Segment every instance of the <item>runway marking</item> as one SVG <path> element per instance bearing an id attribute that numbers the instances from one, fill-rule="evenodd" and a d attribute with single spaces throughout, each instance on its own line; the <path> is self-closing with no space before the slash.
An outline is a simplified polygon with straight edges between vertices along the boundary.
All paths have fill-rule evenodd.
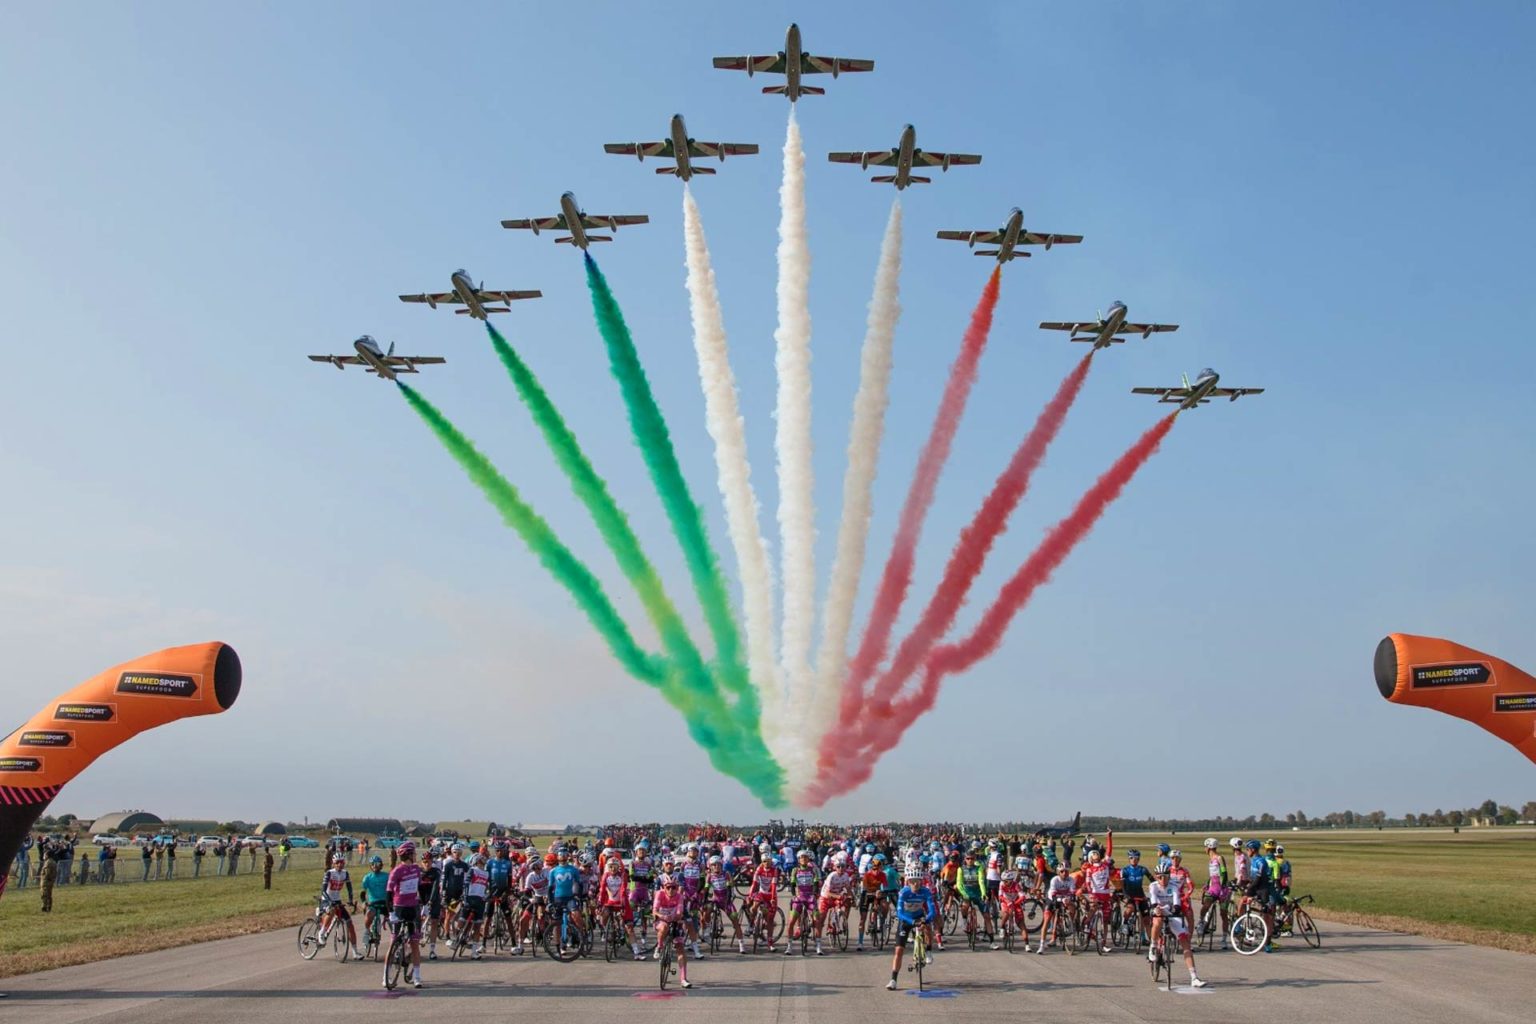
<path id="1" fill-rule="evenodd" d="M 417 994 L 413 991 L 385 991 L 365 994 L 362 998 L 375 1000 L 380 999 L 391 1000 L 400 998 L 406 996 L 411 996 Z"/>
<path id="2" fill-rule="evenodd" d="M 1187 986 L 1180 986 L 1172 989 L 1173 992 L 1182 995 L 1195 995 L 1202 996 L 1212 994 L 1212 990 L 1210 987 L 1199 989 Z"/>
<path id="3" fill-rule="evenodd" d="M 926 989 L 922 990 L 908 990 L 907 995 L 919 998 L 931 998 L 940 999 L 957 998 L 960 994 L 958 990 L 940 989 Z"/>
<path id="4" fill-rule="evenodd" d="M 682 992 L 653 991 L 633 992 L 633 998 L 644 1000 L 669 1000 L 681 997 Z"/>

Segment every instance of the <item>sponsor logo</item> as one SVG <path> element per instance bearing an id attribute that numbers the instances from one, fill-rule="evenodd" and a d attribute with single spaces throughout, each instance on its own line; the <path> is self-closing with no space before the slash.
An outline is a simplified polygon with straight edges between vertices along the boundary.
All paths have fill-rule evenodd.
<path id="1" fill-rule="evenodd" d="M 115 689 L 118 694 L 128 694 L 188 698 L 196 696 L 198 692 L 198 683 L 194 676 L 157 673 L 123 672 Z"/>
<path id="2" fill-rule="evenodd" d="M 1492 680 L 1493 674 L 1490 666 L 1485 663 L 1461 663 L 1418 666 L 1412 666 L 1411 687 L 1416 688 L 1433 688 L 1449 686 L 1478 685 L 1485 684 Z"/>
<path id="3" fill-rule="evenodd" d="M 54 721 L 110 722 L 116 718 L 115 705 L 108 703 L 62 703 L 56 706 Z"/>
<path id="4" fill-rule="evenodd" d="M 69 747 L 74 745 L 74 736 L 73 732 L 62 730 L 28 730 L 21 733 L 18 742 L 18 746 L 37 747 Z"/>
<path id="5" fill-rule="evenodd" d="M 42 770 L 42 762 L 41 758 L 12 756 L 0 758 L 0 772 L 18 772 L 35 773 Z"/>
<path id="6" fill-rule="evenodd" d="M 1521 693 L 1519 694 L 1499 694 L 1494 697 L 1494 712 L 1536 712 L 1536 693 Z"/>

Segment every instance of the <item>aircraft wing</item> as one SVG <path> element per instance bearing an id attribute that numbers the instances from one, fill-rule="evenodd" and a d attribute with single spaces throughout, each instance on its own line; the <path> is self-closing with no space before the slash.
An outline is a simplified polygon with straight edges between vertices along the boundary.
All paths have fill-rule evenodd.
<path id="1" fill-rule="evenodd" d="M 1212 397 L 1223 397 L 1233 401 L 1240 397 L 1247 395 L 1259 394 L 1264 392 L 1265 388 L 1233 388 L 1215 387 L 1208 393 Z"/>
<path id="2" fill-rule="evenodd" d="M 828 73 L 867 72 L 874 70 L 874 61 L 870 60 L 807 55 L 802 58 L 802 73 Z"/>
<path id="3" fill-rule="evenodd" d="M 399 295 L 401 302 L 416 303 L 426 303 L 432 305 L 462 303 L 462 301 L 456 293 L 451 292 L 447 293 L 429 293 L 409 295 Z"/>
<path id="4" fill-rule="evenodd" d="M 829 162 L 872 165 L 882 165 L 894 162 L 897 156 L 897 149 L 862 152 L 835 152 L 829 153 Z"/>
<path id="5" fill-rule="evenodd" d="M 607 228 L 613 226 L 625 226 L 649 223 L 648 215 L 623 215 L 607 216 L 583 214 L 583 226 L 589 228 Z"/>
<path id="6" fill-rule="evenodd" d="M 913 156 L 914 164 L 920 163 L 932 166 L 943 166 L 947 160 L 949 166 L 979 164 L 982 159 L 980 155 L 968 154 L 949 154 L 920 150 L 915 150 Z"/>
<path id="7" fill-rule="evenodd" d="M 942 230 L 937 233 L 938 238 L 947 240 L 974 241 L 984 243 L 993 243 L 999 241 L 1003 233 L 996 231 L 980 231 L 976 232 L 958 231 L 948 231 Z"/>
<path id="8" fill-rule="evenodd" d="M 785 73 L 785 59 L 779 54 L 769 56 L 737 56 L 713 58 L 713 66 L 718 69 L 745 71 L 749 70 L 753 73 Z"/>
<path id="9" fill-rule="evenodd" d="M 1159 324 L 1131 323 L 1127 322 L 1122 324 L 1118 333 L 1132 333 L 1139 334 L 1160 333 L 1176 331 L 1179 325 L 1173 324 Z"/>
<path id="10" fill-rule="evenodd" d="M 382 357 L 383 361 L 393 368 L 407 368 L 414 365 L 442 364 L 446 362 L 445 357 L 429 356 L 392 356 Z"/>
<path id="11" fill-rule="evenodd" d="M 757 154 L 759 150 L 758 144 L 742 144 L 690 141 L 689 146 L 690 155 L 694 156 L 713 157 L 736 156 Z"/>
<path id="12" fill-rule="evenodd" d="M 515 229 L 560 230 L 563 226 L 563 218 L 557 215 L 553 217 L 525 219 L 504 220 L 500 222 L 504 228 Z"/>
<path id="13" fill-rule="evenodd" d="M 1082 235 L 1041 233 L 1032 231 L 1026 231 L 1021 233 L 1019 240 L 1021 244 L 1071 244 L 1080 243 L 1083 239 Z"/>
<path id="14" fill-rule="evenodd" d="M 1102 324 L 1095 322 L 1041 322 L 1039 325 L 1040 329 L 1070 331 L 1074 333 L 1083 332 L 1096 332 L 1101 329 Z"/>
<path id="15" fill-rule="evenodd" d="M 1158 395 L 1160 403 L 1181 403 L 1191 395 L 1191 389 L 1182 387 L 1160 388 L 1137 387 L 1132 389 L 1133 394 Z"/>
<path id="16" fill-rule="evenodd" d="M 604 145 L 604 151 L 611 154 L 638 156 L 670 156 L 672 152 L 672 146 L 670 140 L 639 143 L 610 143 Z"/>
<path id="17" fill-rule="evenodd" d="M 482 301 L 509 302 L 522 299 L 532 299 L 542 297 L 542 292 L 538 290 L 496 290 L 482 289 L 478 294 Z"/>
<path id="18" fill-rule="evenodd" d="M 364 362 L 361 358 L 355 355 L 338 355 L 334 356 L 326 355 L 310 355 L 308 358 L 312 361 L 324 363 L 337 364 L 360 365 Z"/>

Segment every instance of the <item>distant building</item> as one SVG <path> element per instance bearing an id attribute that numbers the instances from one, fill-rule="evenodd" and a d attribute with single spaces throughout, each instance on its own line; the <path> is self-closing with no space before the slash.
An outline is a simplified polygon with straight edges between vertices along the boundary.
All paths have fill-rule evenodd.
<path id="1" fill-rule="evenodd" d="M 259 824 L 252 830 L 252 834 L 261 835 L 283 835 L 287 834 L 287 827 L 282 823 L 274 821 L 268 821 Z"/>
<path id="2" fill-rule="evenodd" d="M 326 828 L 332 833 L 377 835 L 388 834 L 403 835 L 406 831 L 402 822 L 397 819 L 379 818 L 334 818 L 327 821 Z"/>
<path id="3" fill-rule="evenodd" d="M 112 832 L 125 833 L 140 831 L 157 831 L 165 825 L 161 818 L 151 813 L 140 810 L 128 810 L 111 813 L 98 818 L 91 826 L 90 831 L 95 834 Z"/>
<path id="4" fill-rule="evenodd" d="M 526 835 L 559 835 L 566 834 L 569 826 L 557 824 L 545 824 L 536 823 L 519 825 L 519 830 Z"/>
<path id="5" fill-rule="evenodd" d="M 181 834 L 200 835 L 209 834 L 217 832 L 220 822 L 209 820 L 177 819 L 166 819 L 164 823 L 167 828 Z"/>

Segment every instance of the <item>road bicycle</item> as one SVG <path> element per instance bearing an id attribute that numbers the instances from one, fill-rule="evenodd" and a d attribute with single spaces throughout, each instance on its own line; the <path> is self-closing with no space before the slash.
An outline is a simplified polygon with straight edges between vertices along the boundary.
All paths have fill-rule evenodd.
<path id="1" fill-rule="evenodd" d="M 1233 950 L 1244 956 L 1250 956 L 1266 948 L 1270 939 L 1270 927 L 1263 914 L 1256 908 L 1252 906 L 1250 898 L 1244 897 L 1240 905 L 1241 912 L 1231 924 L 1228 939 Z"/>
<path id="2" fill-rule="evenodd" d="M 1143 929 L 1142 906 L 1137 900 L 1121 896 L 1116 902 L 1111 912 L 1110 931 L 1113 945 L 1131 952 L 1139 951 L 1145 940 L 1145 934 Z"/>
<path id="3" fill-rule="evenodd" d="M 786 917 L 777 902 L 754 900 L 749 903 L 748 922 L 752 932 L 754 954 L 761 946 L 773 947 L 782 938 L 786 923 Z"/>
<path id="4" fill-rule="evenodd" d="M 1152 945 L 1152 960 L 1150 966 L 1155 986 L 1162 975 L 1166 971 L 1167 990 L 1172 992 L 1173 982 L 1174 959 L 1178 956 L 1179 942 L 1176 937 L 1172 938 L 1173 953 L 1169 952 L 1169 941 L 1173 931 L 1171 923 L 1175 920 L 1183 920 L 1182 914 L 1172 913 L 1163 916 L 1162 928 L 1158 929 L 1158 934 Z"/>
<path id="5" fill-rule="evenodd" d="M 622 909 L 612 906 L 604 906 L 600 924 L 605 960 L 610 963 L 622 958 L 629 953 Z"/>
<path id="6" fill-rule="evenodd" d="M 322 936 L 322 923 L 328 911 L 328 902 L 321 898 L 317 903 L 313 916 L 299 926 L 298 945 L 300 956 L 307 960 L 313 959 L 323 947 Z M 348 938 L 348 919 L 338 912 L 332 921 L 330 935 L 325 937 L 332 943 L 333 954 L 338 962 L 346 962 L 351 954 L 351 943 Z"/>
<path id="7" fill-rule="evenodd" d="M 514 943 L 512 920 L 508 912 L 504 897 L 495 897 L 493 902 L 485 930 L 485 943 L 497 952 L 506 952 Z"/>
<path id="8" fill-rule="evenodd" d="M 382 918 L 384 911 L 373 907 L 373 912 L 365 924 L 364 930 L 363 953 L 363 959 L 372 959 L 376 961 L 379 959 L 382 940 Z"/>
<path id="9" fill-rule="evenodd" d="M 1042 940 L 1053 946 L 1065 949 L 1070 956 L 1076 953 L 1076 937 L 1081 928 L 1080 911 L 1076 901 L 1072 899 L 1057 900 L 1051 914 L 1049 935 L 1043 935 Z"/>
<path id="10" fill-rule="evenodd" d="M 1310 948 L 1319 948 L 1321 943 L 1320 934 L 1309 913 L 1301 907 L 1303 903 L 1311 904 L 1314 900 L 1309 894 L 1300 897 L 1285 900 L 1275 912 L 1275 931 L 1278 938 L 1299 934 Z"/>
<path id="11" fill-rule="evenodd" d="M 845 899 L 837 899 L 829 909 L 824 921 L 824 932 L 830 936 L 835 947 L 838 951 L 843 952 L 847 951 L 849 938 L 848 907 Z"/>
<path id="12" fill-rule="evenodd" d="M 912 963 L 908 965 L 908 970 L 915 972 L 918 984 L 918 990 L 922 991 L 924 987 L 924 969 L 928 960 L 928 950 L 923 928 L 920 922 L 911 928 L 912 942 Z"/>
<path id="13" fill-rule="evenodd" d="M 574 921 L 571 904 L 566 904 L 561 907 L 558 917 L 549 917 L 541 934 L 541 940 L 544 948 L 551 958 L 563 963 L 571 963 L 583 955 L 589 940 L 585 930 Z"/>
<path id="14" fill-rule="evenodd" d="M 874 898 L 870 911 L 870 927 L 868 933 L 871 942 L 876 950 L 883 950 L 887 941 L 890 922 L 890 902 L 882 892 Z"/>
<path id="15" fill-rule="evenodd" d="M 1089 907 L 1084 907 L 1082 911 L 1082 925 L 1076 937 L 1078 951 L 1086 951 L 1091 945 L 1101 956 L 1107 954 L 1111 941 L 1111 935 L 1108 916 L 1095 900 Z"/>
<path id="16" fill-rule="evenodd" d="M 1220 924 L 1223 919 L 1230 921 L 1232 917 L 1230 895 L 1225 898 L 1219 899 L 1213 898 L 1206 901 L 1202 907 L 1192 941 L 1205 951 L 1213 951 L 1215 947 L 1217 936 L 1225 934 Z"/>
<path id="17" fill-rule="evenodd" d="M 389 948 L 385 956 L 383 983 L 386 990 L 392 990 L 396 988 L 404 974 L 410 959 L 410 939 L 411 929 L 395 915 L 390 916 L 391 940 Z"/>
<path id="18" fill-rule="evenodd" d="M 660 990 L 665 991 L 671 977 L 679 973 L 678 960 L 683 951 L 683 944 L 686 940 L 686 926 L 683 920 L 681 918 L 672 922 L 668 930 L 667 941 L 663 944 L 660 958 L 659 975 Z"/>

